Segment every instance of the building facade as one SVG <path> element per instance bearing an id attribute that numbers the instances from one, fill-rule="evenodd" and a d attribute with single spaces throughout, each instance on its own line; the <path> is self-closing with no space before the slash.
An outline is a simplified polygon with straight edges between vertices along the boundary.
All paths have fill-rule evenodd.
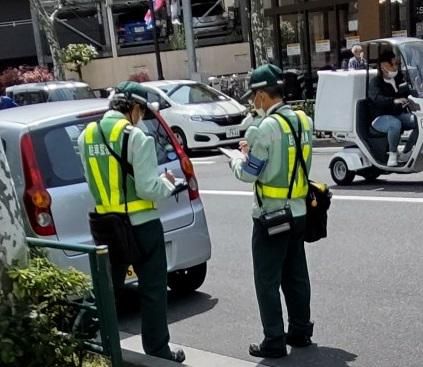
<path id="1" fill-rule="evenodd" d="M 274 62 L 280 65 L 284 70 L 295 69 L 311 78 L 315 78 L 317 70 L 336 68 L 340 67 L 346 50 L 361 41 L 385 37 L 406 36 L 423 38 L 423 0 L 267 0 L 265 14 L 268 19 L 268 25 L 273 28 Z"/>

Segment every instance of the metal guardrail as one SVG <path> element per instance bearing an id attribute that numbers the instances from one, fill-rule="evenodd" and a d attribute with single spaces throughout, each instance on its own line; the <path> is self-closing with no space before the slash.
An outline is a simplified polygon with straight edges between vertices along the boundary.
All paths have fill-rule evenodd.
<path id="1" fill-rule="evenodd" d="M 108 250 L 108 246 L 99 246 L 83 244 L 68 244 L 55 241 L 26 237 L 29 247 L 47 248 L 79 252 L 88 254 L 95 298 L 95 306 L 89 308 L 96 312 L 99 320 L 101 344 L 90 341 L 85 342 L 86 349 L 110 357 L 113 367 L 123 367 L 122 351 L 120 345 L 120 341 L 117 318 L 110 268 Z M 84 308 L 83 304 L 80 308 Z"/>

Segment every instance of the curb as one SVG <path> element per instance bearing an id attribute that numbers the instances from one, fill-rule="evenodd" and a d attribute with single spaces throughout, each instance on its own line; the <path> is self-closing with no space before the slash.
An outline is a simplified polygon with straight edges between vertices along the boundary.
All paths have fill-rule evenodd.
<path id="1" fill-rule="evenodd" d="M 144 354 L 122 349 L 123 361 L 123 367 L 190 367 L 187 365 L 178 363 L 160 358 L 155 357 Z"/>

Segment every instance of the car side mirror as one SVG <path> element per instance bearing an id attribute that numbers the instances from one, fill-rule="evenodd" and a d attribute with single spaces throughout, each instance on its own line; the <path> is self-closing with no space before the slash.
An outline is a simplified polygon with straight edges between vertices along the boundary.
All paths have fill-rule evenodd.
<path id="1" fill-rule="evenodd" d="M 157 102 L 151 102 L 153 103 L 149 103 L 149 107 L 152 111 L 157 112 L 159 112 L 160 108 L 160 104 Z"/>

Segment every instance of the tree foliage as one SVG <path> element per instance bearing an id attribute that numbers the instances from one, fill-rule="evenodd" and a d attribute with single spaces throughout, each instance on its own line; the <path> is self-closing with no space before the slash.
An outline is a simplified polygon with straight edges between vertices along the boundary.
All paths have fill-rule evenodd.
<path id="1" fill-rule="evenodd" d="M 62 61 L 70 71 L 77 72 L 80 80 L 82 80 L 82 66 L 86 65 L 94 59 L 98 54 L 98 53 L 94 46 L 86 44 L 80 43 L 82 44 L 70 44 L 65 48 L 61 52 L 62 57 Z"/>

